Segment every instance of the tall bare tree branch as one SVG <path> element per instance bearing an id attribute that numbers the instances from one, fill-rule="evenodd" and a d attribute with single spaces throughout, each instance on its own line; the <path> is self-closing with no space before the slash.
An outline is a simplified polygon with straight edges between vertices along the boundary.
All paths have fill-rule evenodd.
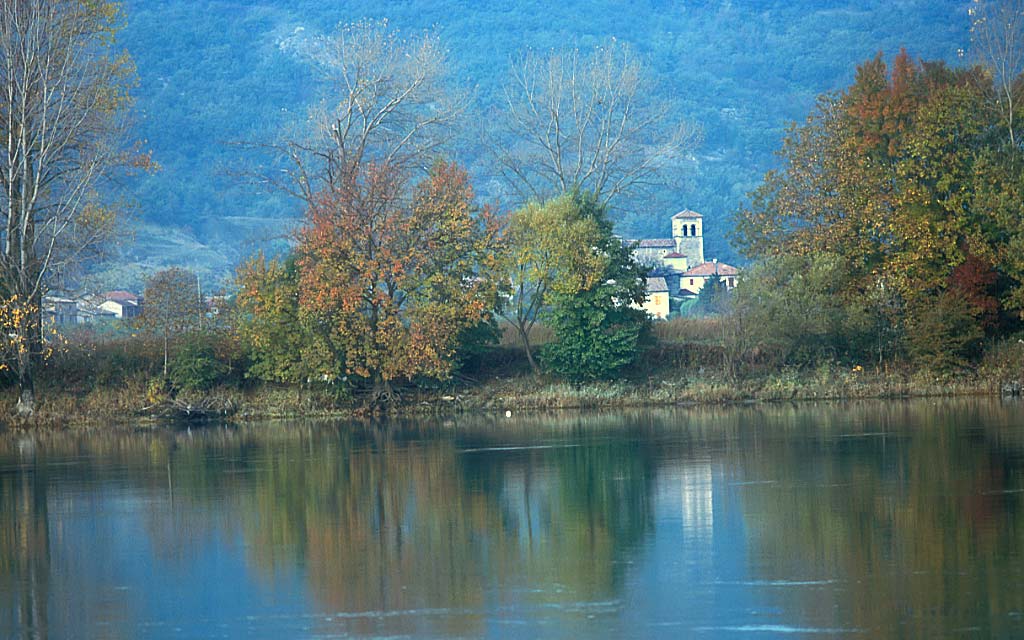
<path id="1" fill-rule="evenodd" d="M 503 113 L 496 117 L 491 132 L 491 144 L 501 174 L 521 202 L 543 200 L 576 187 L 594 192 L 605 205 L 619 198 L 637 195 L 648 187 L 668 182 L 696 141 L 696 130 L 673 116 L 666 105 L 651 101 L 646 68 L 637 55 L 626 45 L 614 40 L 587 53 L 576 49 L 539 54 L 529 50 L 512 63 L 504 92 Z"/>
<path id="2" fill-rule="evenodd" d="M 114 173 L 132 162 L 132 156 L 125 151 L 126 113 L 131 101 L 128 91 L 134 80 L 134 66 L 127 56 L 113 54 L 112 43 L 121 21 L 119 3 L 105 0 L 5 0 L 0 6 L 0 139 L 4 148 L 0 149 L 0 289 L 8 304 L 21 305 L 30 316 L 28 346 L 16 364 L 21 390 L 17 411 L 30 414 L 33 409 L 32 361 L 39 350 L 41 298 L 53 274 L 105 238 L 112 227 L 112 208 L 101 199 L 100 192 Z"/>
<path id="3" fill-rule="evenodd" d="M 359 167 L 369 163 L 387 165 L 401 170 L 428 169 L 444 145 L 454 136 L 457 124 L 469 105 L 469 94 L 456 88 L 449 78 L 451 64 L 437 36 L 431 33 L 405 38 L 385 21 L 365 21 L 340 26 L 334 34 L 320 37 L 303 50 L 320 77 L 323 95 L 310 111 L 308 121 L 300 130 L 283 136 L 283 141 L 266 143 L 288 162 L 282 167 L 261 179 L 270 185 L 313 204 L 316 194 L 326 188 L 340 188 L 344 182 L 360 174 Z"/>
<path id="4" fill-rule="evenodd" d="M 1019 143 L 1016 131 L 1016 114 L 1024 100 L 1024 6 L 1024 0 L 974 0 L 969 10 L 972 22 L 971 37 L 974 55 L 982 65 L 990 70 L 999 108 L 1007 128 L 1011 146 Z"/>

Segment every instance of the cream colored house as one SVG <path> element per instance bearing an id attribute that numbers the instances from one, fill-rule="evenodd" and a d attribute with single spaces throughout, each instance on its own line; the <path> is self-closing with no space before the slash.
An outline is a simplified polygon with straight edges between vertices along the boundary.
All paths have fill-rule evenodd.
<path id="1" fill-rule="evenodd" d="M 123 319 L 128 319 L 137 317 L 141 315 L 142 305 L 142 301 L 140 297 L 130 292 L 124 291 L 113 291 L 102 294 L 103 302 L 98 305 L 98 308 L 107 312 L 113 313 L 116 318 Z"/>
<path id="2" fill-rule="evenodd" d="M 664 277 L 648 277 L 646 280 L 646 290 L 647 294 L 642 308 L 654 319 L 667 319 L 670 312 L 669 289 Z"/>

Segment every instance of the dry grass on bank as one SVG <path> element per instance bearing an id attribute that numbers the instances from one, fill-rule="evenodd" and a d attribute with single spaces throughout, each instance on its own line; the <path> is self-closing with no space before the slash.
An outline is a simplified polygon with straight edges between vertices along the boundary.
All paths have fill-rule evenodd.
<path id="1" fill-rule="evenodd" d="M 746 362 L 735 380 L 723 371 L 724 352 L 714 339 L 718 328 L 713 320 L 677 319 L 654 325 L 658 340 L 644 352 L 640 362 L 616 380 L 573 384 L 531 374 L 518 342 L 489 350 L 450 382 L 403 389 L 400 413 L 412 414 L 475 410 L 535 410 L 850 399 L 999 394 L 1005 386 L 1024 382 L 1024 343 L 1016 338 L 989 345 L 986 355 L 975 369 L 937 375 L 905 365 L 878 370 L 825 363 L 813 368 L 781 368 Z M 118 344 L 99 347 L 80 357 L 49 362 L 38 384 L 38 413 L 32 420 L 19 422 L 7 416 L 16 401 L 16 390 L 9 382 L 0 391 L 0 424 L 16 428 L 61 427 L 75 425 L 141 424 L 144 407 L 153 403 L 154 383 L 161 378 L 155 349 L 135 353 Z M 359 410 L 362 400 L 347 389 L 260 384 L 238 379 L 207 392 L 194 394 L 195 402 L 230 407 L 234 420 L 286 417 L 347 416 Z M 551 334 L 539 325 L 534 336 L 541 343 Z M 191 397 L 183 393 L 177 397 L 186 401 Z"/>
<path id="2" fill-rule="evenodd" d="M 703 344 L 717 344 L 721 338 L 721 320 L 714 318 L 673 317 L 667 320 L 653 322 L 652 327 L 652 334 L 659 343 L 678 344 L 690 343 Z"/>

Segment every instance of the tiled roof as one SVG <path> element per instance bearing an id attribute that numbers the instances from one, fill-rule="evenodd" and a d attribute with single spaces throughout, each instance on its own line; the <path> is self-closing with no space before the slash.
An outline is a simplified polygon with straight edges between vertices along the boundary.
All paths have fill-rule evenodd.
<path id="1" fill-rule="evenodd" d="M 666 258 L 683 258 L 687 257 L 686 255 L 681 253 L 675 252 L 670 252 L 663 257 Z"/>
<path id="2" fill-rule="evenodd" d="M 675 243 L 674 239 L 669 238 L 667 239 L 642 239 L 638 241 L 638 248 L 675 248 Z"/>
<path id="3" fill-rule="evenodd" d="M 683 273 L 683 277 L 705 277 L 714 275 L 725 276 L 734 276 L 738 274 L 738 269 L 730 265 L 719 262 L 707 262 L 695 266 Z"/>
<path id="4" fill-rule="evenodd" d="M 115 290 L 103 294 L 103 299 L 106 300 L 125 301 L 138 302 L 138 296 L 130 292 L 122 290 Z"/>
<path id="5" fill-rule="evenodd" d="M 123 299 L 115 298 L 111 298 L 107 300 L 102 304 L 109 302 L 122 306 L 120 307 L 136 307 L 140 304 L 135 300 Z"/>
<path id="6" fill-rule="evenodd" d="M 673 216 L 672 219 L 691 218 L 702 218 L 703 216 L 698 213 L 688 209 L 684 209 Z"/>
<path id="7" fill-rule="evenodd" d="M 646 289 L 648 293 L 667 292 L 669 291 L 665 278 L 661 277 L 648 277 L 647 280 Z"/>

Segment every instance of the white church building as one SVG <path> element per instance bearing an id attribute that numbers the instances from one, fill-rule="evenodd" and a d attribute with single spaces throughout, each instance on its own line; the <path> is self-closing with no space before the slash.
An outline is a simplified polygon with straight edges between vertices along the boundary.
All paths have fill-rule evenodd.
<path id="1" fill-rule="evenodd" d="M 666 319 L 670 313 L 670 298 L 684 299 L 695 298 L 706 283 L 716 278 L 720 279 L 729 291 L 735 287 L 739 277 L 737 268 L 714 259 L 710 261 L 705 260 L 703 240 L 703 215 L 687 209 L 671 217 L 672 238 L 642 239 L 634 242 L 634 256 L 637 261 L 649 268 L 648 293 L 644 308 L 655 319 Z"/>

